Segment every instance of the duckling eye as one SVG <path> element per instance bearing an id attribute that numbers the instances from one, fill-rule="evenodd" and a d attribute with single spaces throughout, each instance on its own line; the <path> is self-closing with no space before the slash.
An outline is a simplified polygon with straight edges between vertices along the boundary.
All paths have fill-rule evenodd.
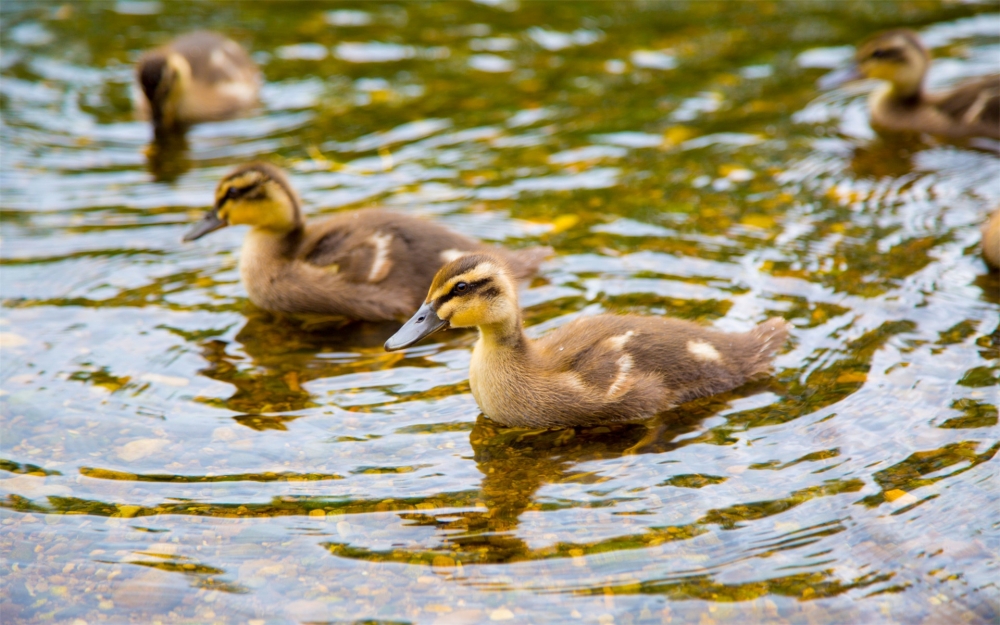
<path id="1" fill-rule="evenodd" d="M 468 288 L 468 284 L 465 282 L 460 282 L 455 285 L 454 290 L 455 292 L 460 293 L 465 292 Z"/>
<path id="2" fill-rule="evenodd" d="M 885 59 L 890 57 L 894 53 L 890 50 L 884 49 L 875 49 L 871 54 L 871 58 L 881 59 Z"/>
<path id="3" fill-rule="evenodd" d="M 240 190 L 235 187 L 229 187 L 224 197 L 228 200 L 234 199 L 240 194 Z"/>

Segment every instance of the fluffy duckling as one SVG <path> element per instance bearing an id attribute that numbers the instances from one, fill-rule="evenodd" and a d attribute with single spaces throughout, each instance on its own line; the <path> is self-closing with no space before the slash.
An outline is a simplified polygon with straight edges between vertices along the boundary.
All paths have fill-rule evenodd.
<path id="1" fill-rule="evenodd" d="M 487 254 L 474 254 L 452 261 L 439 271 L 422 306 L 385 345 L 389 351 L 405 348 L 443 327 L 479 327 L 479 336 L 470 363 L 470 387 L 482 413 L 503 425 L 513 427 L 564 427 L 639 420 L 693 399 L 729 390 L 769 370 L 773 354 L 786 341 L 790 324 L 776 317 L 745 333 L 725 333 L 677 319 L 628 315 L 603 315 L 575 320 L 535 341 L 525 337 L 512 271 L 503 259 Z"/>
<path id="2" fill-rule="evenodd" d="M 997 208 L 989 219 L 982 227 L 982 251 L 984 259 L 993 270 L 1000 269 L 1000 208 Z"/>
<path id="3" fill-rule="evenodd" d="M 949 138 L 982 137 L 1000 139 L 1000 75 L 993 75 L 966 81 L 945 92 L 929 93 L 924 90 L 924 81 L 931 59 L 928 51 L 914 32 L 906 29 L 895 29 L 878 34 L 858 46 L 853 67 L 827 75 L 820 83 L 822 87 L 829 88 L 857 78 L 873 78 L 886 81 L 886 85 L 872 93 L 869 102 L 872 124 L 893 131 L 924 132 Z"/>
<path id="4" fill-rule="evenodd" d="M 136 81 L 142 95 L 137 98 L 141 116 L 152 121 L 157 136 L 179 132 L 191 124 L 230 118 L 255 104 L 260 86 L 260 75 L 256 66 L 240 45 L 218 33 L 207 31 L 197 31 L 181 36 L 162 47 L 145 53 L 136 64 Z"/>
<path id="5" fill-rule="evenodd" d="M 436 272 L 444 263 L 466 254 L 488 250 L 503 257 L 511 266 L 512 276 L 521 279 L 532 275 L 551 248 L 536 248 L 512 251 L 495 248 L 423 219 L 375 209 L 367 209 L 340 213 L 322 221 L 305 224 L 298 197 L 281 168 L 265 163 L 253 163 L 237 167 L 217 185 L 214 208 L 183 237 L 185 242 L 192 241 L 227 225 L 250 225 L 239 260 L 241 279 L 253 304 L 275 313 L 322 315 L 354 320 L 374 321 L 405 320 L 419 306 Z"/>

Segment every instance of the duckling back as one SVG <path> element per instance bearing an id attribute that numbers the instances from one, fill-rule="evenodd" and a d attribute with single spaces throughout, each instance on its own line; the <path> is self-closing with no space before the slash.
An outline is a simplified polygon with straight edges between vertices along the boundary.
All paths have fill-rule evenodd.
<path id="1" fill-rule="evenodd" d="M 190 92 L 180 101 L 178 117 L 191 123 L 229 118 L 255 104 L 260 84 L 259 72 L 247 53 L 240 45 L 218 33 L 207 31 L 198 31 L 181 36 L 170 44 L 171 48 L 187 59 L 191 69 L 191 79 Z"/>
<path id="2" fill-rule="evenodd" d="M 437 271 L 448 261 L 478 251 L 489 251 L 508 260 L 516 279 L 524 279 L 534 274 L 551 249 L 546 247 L 511 250 L 493 247 L 421 218 L 377 209 L 366 209 L 342 213 L 281 235 L 265 230 L 256 229 L 247 234 L 240 259 L 241 276 L 253 304 L 271 312 L 316 314 L 372 321 L 403 320 L 418 308 Z"/>
<path id="3" fill-rule="evenodd" d="M 726 333 L 679 319 L 629 315 L 623 316 L 606 315 L 576 322 L 540 342 L 539 346 L 547 357 L 558 359 L 575 371 L 592 396 L 596 416 L 601 420 L 630 420 L 647 417 L 687 401 L 730 390 L 769 371 L 774 354 L 787 340 L 789 325 L 783 319 L 773 318 L 744 333 Z M 580 347 L 575 349 L 566 349 L 572 342 Z"/>
<path id="4" fill-rule="evenodd" d="M 682 320 L 630 315 L 604 315 L 577 320 L 534 342 L 514 335 L 499 341 L 483 337 L 476 346 L 470 367 L 470 384 L 478 405 L 488 417 L 504 425 L 514 427 L 571 427 L 640 420 L 694 399 L 728 391 L 768 372 L 775 352 L 785 343 L 790 325 L 782 319 L 773 318 L 744 333 L 725 333 Z"/>

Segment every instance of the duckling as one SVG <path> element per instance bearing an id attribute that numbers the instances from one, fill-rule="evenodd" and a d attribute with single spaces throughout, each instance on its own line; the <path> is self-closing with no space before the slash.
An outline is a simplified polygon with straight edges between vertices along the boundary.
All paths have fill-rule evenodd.
<path id="1" fill-rule="evenodd" d="M 474 398 L 485 415 L 506 427 L 574 427 L 640 420 L 693 399 L 729 390 L 769 370 L 774 352 L 787 340 L 789 323 L 775 317 L 744 333 L 724 333 L 682 320 L 647 316 L 607 314 L 575 320 L 535 341 L 525 337 L 512 271 L 503 259 L 491 254 L 470 254 L 446 264 L 436 275 L 423 305 L 384 346 L 389 351 L 404 349 L 443 327 L 478 327 L 479 337 L 471 357 L 469 379 Z"/>
<path id="2" fill-rule="evenodd" d="M 256 66 L 240 45 L 216 32 L 198 31 L 183 35 L 160 48 L 145 53 L 138 62 L 136 68 L 136 81 L 142 96 L 137 97 L 140 115 L 151 120 L 157 136 L 180 132 L 191 124 L 230 118 L 255 104 L 260 86 L 260 75 Z"/>
<path id="3" fill-rule="evenodd" d="M 858 47 L 854 65 L 847 69 L 832 73 L 821 79 L 820 86 L 827 89 L 857 78 L 875 78 L 889 83 L 872 93 L 869 102 L 872 125 L 892 131 L 906 131 L 923 132 L 948 138 L 985 137 L 1000 139 L 1000 75 L 992 75 L 966 81 L 945 92 L 929 93 L 924 90 L 924 81 L 931 57 L 915 32 L 906 29 L 896 29 L 877 34 Z"/>
<path id="4" fill-rule="evenodd" d="M 438 269 L 448 261 L 473 252 L 491 251 L 510 264 L 512 275 L 519 280 L 533 275 L 551 248 L 540 247 L 511 251 L 495 248 L 420 218 L 376 209 L 365 209 L 340 213 L 322 221 L 305 224 L 298 197 L 283 171 L 274 165 L 258 162 L 240 166 L 223 178 L 216 190 L 214 208 L 183 237 L 187 243 L 228 225 L 250 225 L 239 260 L 241 278 L 251 301 L 262 309 L 276 313 L 329 316 L 349 320 L 377 321 L 406 320 L 419 306 Z"/>
<path id="5" fill-rule="evenodd" d="M 997 208 L 989 219 L 982 227 L 982 252 L 985 262 L 994 270 L 1000 269 L 1000 208 Z"/>

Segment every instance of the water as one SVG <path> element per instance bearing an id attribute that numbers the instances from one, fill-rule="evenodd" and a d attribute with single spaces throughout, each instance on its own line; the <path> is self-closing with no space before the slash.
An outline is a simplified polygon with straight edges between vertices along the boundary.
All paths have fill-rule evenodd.
<path id="1" fill-rule="evenodd" d="M 2 565 L 0 610 L 5 622 L 368 623 L 590 622 L 605 623 L 989 623 L 998 620 L 997 363 L 1000 285 L 978 257 L 978 226 L 1000 198 L 1000 165 L 994 150 L 876 136 L 867 125 L 864 84 L 820 94 L 814 84 L 865 33 L 910 24 L 935 48 L 934 86 L 997 69 L 1000 25 L 996 3 L 520 3 L 500 1 L 462 4 L 71 3 L 5 2 L 0 13 L 2 148 Z M 472 332 L 448 332 L 400 355 L 380 349 L 394 326 L 357 326 L 341 332 L 307 332 L 277 321 L 248 305 L 235 268 L 242 232 L 236 227 L 184 246 L 179 237 L 211 201 L 214 185 L 230 167 L 264 157 L 288 168 L 312 215 L 375 204 L 434 218 L 460 231 L 511 246 L 551 245 L 558 251 L 522 295 L 531 334 L 601 310 L 674 315 L 737 331 L 777 314 L 796 326 L 771 378 L 677 408 L 647 424 L 560 431 L 500 430 L 478 413 L 466 382 Z M 267 78 L 262 107 L 245 119 L 197 127 L 179 151 L 148 151 L 150 129 L 131 117 L 131 65 L 141 51 L 196 26 L 224 30 L 252 50 Z"/>

